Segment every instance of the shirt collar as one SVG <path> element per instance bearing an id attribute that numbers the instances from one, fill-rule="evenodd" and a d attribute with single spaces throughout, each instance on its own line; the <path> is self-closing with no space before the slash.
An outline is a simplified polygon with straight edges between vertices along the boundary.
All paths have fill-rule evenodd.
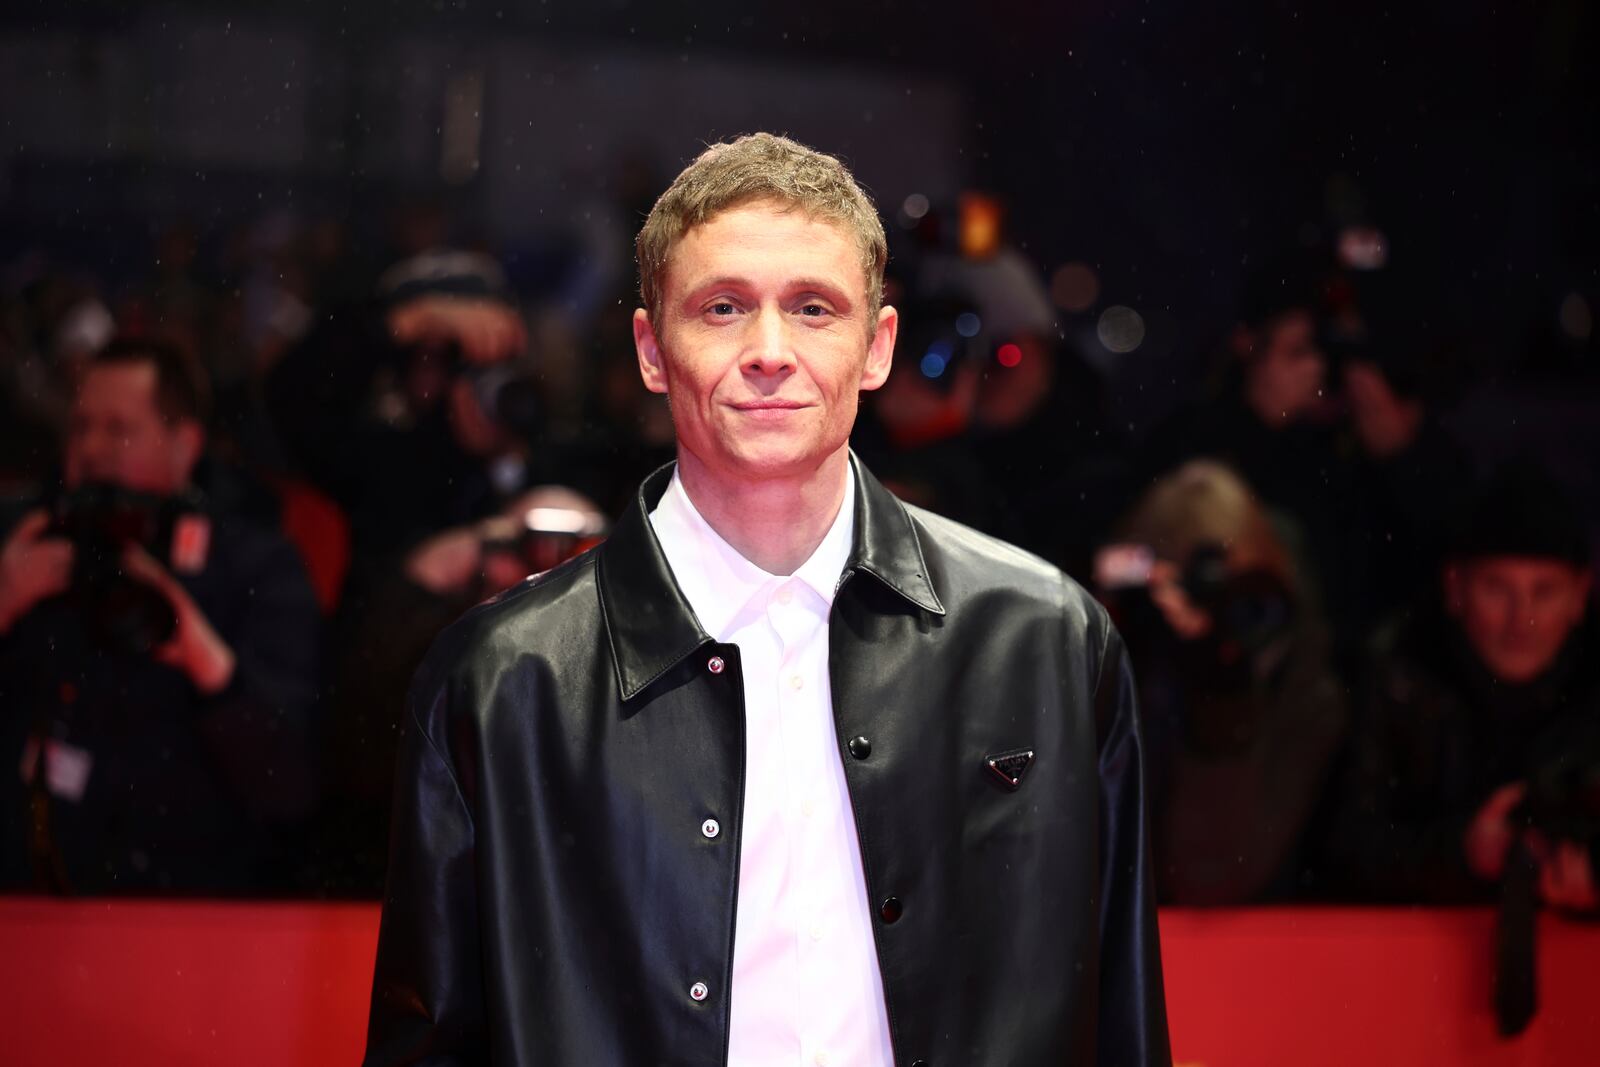
<path id="1" fill-rule="evenodd" d="M 725 641 L 754 596 L 786 580 L 786 576 L 773 575 L 740 554 L 703 518 L 684 488 L 676 468 L 659 504 L 649 513 L 650 523 L 677 583 L 706 633 Z M 846 464 L 847 482 L 840 510 L 814 551 L 792 576 L 814 590 L 825 606 L 831 606 L 840 578 L 849 557 L 853 540 L 856 498 L 854 465 Z"/>
<path id="2" fill-rule="evenodd" d="M 608 540 L 595 551 L 595 566 L 607 641 L 611 648 L 620 698 L 629 702 L 712 639 L 702 628 L 673 574 L 648 517 L 671 480 L 674 466 L 668 463 L 647 477 L 630 505 L 619 518 Z M 934 589 L 933 572 L 925 559 L 917 526 L 906 506 L 886 490 L 852 452 L 851 463 L 855 480 L 854 534 L 845 574 L 867 574 L 908 604 L 937 618 L 947 613 Z"/>

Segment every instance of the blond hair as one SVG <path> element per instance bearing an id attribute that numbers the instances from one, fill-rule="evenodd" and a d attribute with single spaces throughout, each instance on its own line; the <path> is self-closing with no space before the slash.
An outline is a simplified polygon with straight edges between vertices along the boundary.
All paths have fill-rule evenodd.
<path id="1" fill-rule="evenodd" d="M 1263 569 L 1275 575 L 1291 590 L 1298 585 L 1289 556 L 1268 515 L 1244 481 L 1230 468 L 1214 460 L 1197 458 L 1159 479 L 1146 493 L 1123 526 L 1123 537 L 1149 545 L 1158 557 L 1183 564 L 1201 544 L 1215 544 L 1225 549 L 1232 565 L 1240 570 Z"/>
<path id="2" fill-rule="evenodd" d="M 886 237 L 874 204 L 840 160 L 779 135 L 756 133 L 710 146 L 682 171 L 654 205 L 636 240 L 641 300 L 653 321 L 657 317 L 671 248 L 692 228 L 725 211 L 751 201 L 771 199 L 842 226 L 856 240 L 865 277 L 869 322 L 874 324 L 882 301 L 883 276 L 888 257 Z"/>

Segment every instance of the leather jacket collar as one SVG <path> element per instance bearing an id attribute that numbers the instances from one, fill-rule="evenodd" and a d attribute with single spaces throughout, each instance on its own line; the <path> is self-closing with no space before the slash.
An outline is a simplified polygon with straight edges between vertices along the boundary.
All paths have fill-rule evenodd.
<path id="1" fill-rule="evenodd" d="M 599 552 L 597 573 L 600 599 L 622 699 L 629 701 L 699 647 L 711 642 L 673 576 L 647 515 L 670 483 L 674 464 L 668 463 L 649 476 Z M 840 581 L 841 587 L 856 570 L 870 575 L 911 604 L 937 616 L 946 613 L 930 579 L 916 530 L 902 504 L 869 473 L 852 451 L 850 458 L 856 477 L 856 520 L 851 553 Z"/>

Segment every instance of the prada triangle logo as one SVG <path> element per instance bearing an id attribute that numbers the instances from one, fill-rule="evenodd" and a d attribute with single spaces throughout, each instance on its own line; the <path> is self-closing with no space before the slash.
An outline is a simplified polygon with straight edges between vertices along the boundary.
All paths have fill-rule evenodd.
<path id="1" fill-rule="evenodd" d="M 1031 749 L 1019 749 L 990 755 L 985 758 L 986 766 L 1009 790 L 1016 790 L 1034 761 L 1036 752 Z"/>

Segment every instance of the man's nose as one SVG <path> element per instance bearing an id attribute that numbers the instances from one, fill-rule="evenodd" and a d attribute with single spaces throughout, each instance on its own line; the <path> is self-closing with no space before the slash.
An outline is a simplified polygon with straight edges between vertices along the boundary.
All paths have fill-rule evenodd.
<path id="1" fill-rule="evenodd" d="M 782 375 L 793 369 L 794 357 L 788 325 L 780 310 L 764 308 L 755 316 L 754 331 L 744 364 L 747 373 L 774 376 Z"/>

